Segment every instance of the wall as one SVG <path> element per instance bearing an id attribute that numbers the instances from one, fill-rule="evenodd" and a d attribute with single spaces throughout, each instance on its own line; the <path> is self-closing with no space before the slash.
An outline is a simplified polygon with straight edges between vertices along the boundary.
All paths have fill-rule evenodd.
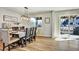
<path id="1" fill-rule="evenodd" d="M 1 23 L 3 22 L 3 15 L 7 15 L 11 16 L 16 17 L 18 18 L 18 22 L 21 22 L 20 17 L 21 16 L 17 13 L 10 10 L 4 8 L 0 8 L 0 29 L 2 27 Z"/>
<path id="2" fill-rule="evenodd" d="M 52 25 L 51 21 L 52 23 L 51 16 L 52 18 L 51 13 L 52 12 L 42 12 L 40 13 L 32 14 L 29 16 L 34 17 L 42 17 L 42 23 L 43 21 L 42 26 L 43 27 L 38 28 L 37 31 L 37 36 L 41 36 L 50 37 L 52 36 L 52 30 L 51 26 L 52 28 L 51 23 Z M 50 23 L 48 24 L 45 23 L 45 17 L 50 17 Z"/>
<path id="3" fill-rule="evenodd" d="M 60 33 L 60 29 L 59 18 L 60 16 L 69 15 L 79 15 L 79 10 L 78 9 L 74 9 L 72 10 L 68 10 L 60 11 L 56 11 L 52 12 L 52 18 L 53 16 L 52 25 L 52 37 L 59 37 Z"/>

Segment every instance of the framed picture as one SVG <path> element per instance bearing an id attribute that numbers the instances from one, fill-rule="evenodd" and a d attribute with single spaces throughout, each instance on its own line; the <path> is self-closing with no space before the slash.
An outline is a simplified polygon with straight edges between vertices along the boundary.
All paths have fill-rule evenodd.
<path id="1" fill-rule="evenodd" d="M 3 21 L 13 22 L 17 22 L 18 20 L 18 18 L 16 17 L 5 15 L 3 15 Z"/>
<path id="2" fill-rule="evenodd" d="M 50 23 L 50 17 L 45 17 L 45 23 L 48 24 Z"/>

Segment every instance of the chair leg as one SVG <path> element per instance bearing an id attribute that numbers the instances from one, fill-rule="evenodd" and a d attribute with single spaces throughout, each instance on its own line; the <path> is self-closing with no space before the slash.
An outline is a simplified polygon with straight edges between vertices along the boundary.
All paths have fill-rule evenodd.
<path id="1" fill-rule="evenodd" d="M 20 43 L 21 47 L 23 47 L 23 42 L 21 38 Z"/>
<path id="2" fill-rule="evenodd" d="M 18 44 L 19 47 L 21 44 L 19 39 Z"/>
<path id="3" fill-rule="evenodd" d="M 30 38 L 30 42 L 33 42 L 32 37 Z"/>
<path id="4" fill-rule="evenodd" d="M 34 41 L 36 41 L 36 37 L 34 35 L 33 39 L 34 37 Z"/>
<path id="5" fill-rule="evenodd" d="M 8 51 L 10 51 L 10 45 L 8 45 Z"/>
<path id="6" fill-rule="evenodd" d="M 3 43 L 3 52 L 5 49 L 5 43 Z"/>
<path id="7" fill-rule="evenodd" d="M 24 40 L 24 44 L 26 47 L 27 43 L 26 40 Z"/>
<path id="8" fill-rule="evenodd" d="M 28 40 L 30 44 L 31 39 L 29 38 Z"/>

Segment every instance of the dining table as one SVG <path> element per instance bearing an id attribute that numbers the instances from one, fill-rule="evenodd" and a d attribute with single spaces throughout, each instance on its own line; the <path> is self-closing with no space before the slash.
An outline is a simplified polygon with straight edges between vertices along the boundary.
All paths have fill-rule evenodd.
<path id="1" fill-rule="evenodd" d="M 20 38 L 25 36 L 25 31 L 13 31 L 9 34 L 16 35 L 14 36 L 18 35 L 19 37 Z"/>

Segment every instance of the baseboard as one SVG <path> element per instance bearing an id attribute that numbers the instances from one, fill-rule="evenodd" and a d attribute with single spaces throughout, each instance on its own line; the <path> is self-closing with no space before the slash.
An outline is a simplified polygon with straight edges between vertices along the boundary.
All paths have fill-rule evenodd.
<path id="1" fill-rule="evenodd" d="M 35 37 L 47 38 L 53 38 L 51 37 L 41 36 L 37 36 Z"/>

